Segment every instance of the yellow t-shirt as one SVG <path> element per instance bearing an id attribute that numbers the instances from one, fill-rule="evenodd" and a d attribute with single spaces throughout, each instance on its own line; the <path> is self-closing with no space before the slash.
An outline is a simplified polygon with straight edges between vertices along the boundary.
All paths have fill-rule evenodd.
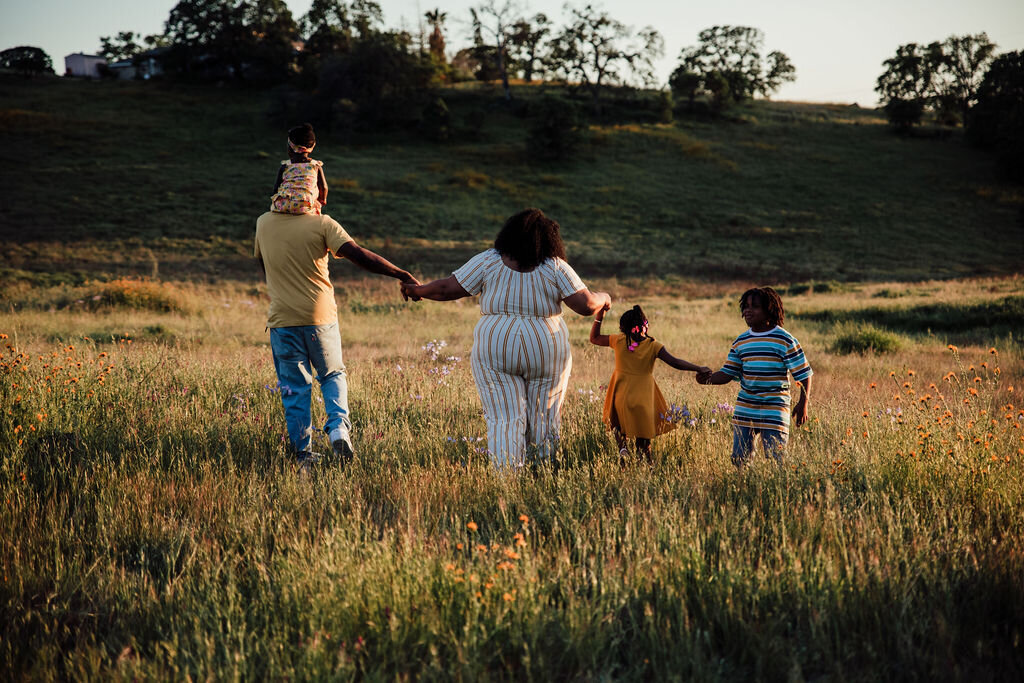
<path id="1" fill-rule="evenodd" d="M 338 251 L 343 244 L 353 240 L 341 225 L 328 216 L 301 214 L 286 214 L 267 212 L 257 218 L 254 255 L 262 260 L 266 274 L 267 289 L 271 300 L 267 325 L 272 328 L 330 324 L 337 321 L 337 311 L 332 284 L 329 277 L 328 260 L 330 255 L 338 256 Z"/>

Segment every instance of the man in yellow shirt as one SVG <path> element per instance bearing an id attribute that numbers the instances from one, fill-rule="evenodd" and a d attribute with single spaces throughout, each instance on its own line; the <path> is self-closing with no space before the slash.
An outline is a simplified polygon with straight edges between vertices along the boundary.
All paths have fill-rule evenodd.
<path id="1" fill-rule="evenodd" d="M 334 451 L 344 462 L 352 457 L 351 424 L 348 407 L 346 377 L 333 286 L 329 278 L 328 263 L 330 256 L 347 259 L 367 271 L 395 278 L 404 283 L 419 284 L 413 276 L 373 252 L 359 246 L 340 224 L 328 216 L 266 212 L 257 219 L 254 253 L 263 268 L 271 301 L 268 316 L 272 353 L 290 441 L 300 465 L 305 469 L 321 459 L 312 449 L 311 386 L 313 369 L 320 384 L 327 416 L 325 428 Z"/>

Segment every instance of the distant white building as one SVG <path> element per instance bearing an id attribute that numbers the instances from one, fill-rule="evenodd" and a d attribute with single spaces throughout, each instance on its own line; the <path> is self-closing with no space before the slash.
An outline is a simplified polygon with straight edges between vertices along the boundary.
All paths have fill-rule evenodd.
<path id="1" fill-rule="evenodd" d="M 106 66 L 107 62 L 104 57 L 95 55 L 89 55 L 81 53 L 73 53 L 65 57 L 65 75 L 71 76 L 91 78 L 97 78 L 101 77 L 101 66 Z"/>
<path id="2" fill-rule="evenodd" d="M 120 80 L 126 80 L 139 79 L 144 80 L 163 75 L 163 66 L 160 58 L 167 52 L 167 48 L 155 48 L 141 53 L 130 59 L 108 64 L 109 71 Z"/>

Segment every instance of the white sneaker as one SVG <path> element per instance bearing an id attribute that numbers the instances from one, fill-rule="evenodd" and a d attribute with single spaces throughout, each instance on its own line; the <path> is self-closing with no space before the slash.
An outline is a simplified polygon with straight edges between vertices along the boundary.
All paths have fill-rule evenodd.
<path id="1" fill-rule="evenodd" d="M 334 453 L 344 461 L 350 460 L 354 454 L 354 450 L 352 445 L 348 428 L 343 425 L 330 432 L 329 439 Z"/>

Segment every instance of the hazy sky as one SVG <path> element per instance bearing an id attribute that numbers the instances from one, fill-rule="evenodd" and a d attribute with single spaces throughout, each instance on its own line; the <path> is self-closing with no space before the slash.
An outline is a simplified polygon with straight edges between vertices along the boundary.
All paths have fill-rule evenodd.
<path id="1" fill-rule="evenodd" d="M 956 35 L 986 32 L 1000 52 L 1024 49 L 1024 0 L 707 0 L 698 3 L 679 0 L 606 0 L 592 3 L 631 27 L 655 26 L 664 36 L 666 51 L 657 68 L 663 84 L 668 78 L 683 47 L 695 44 L 699 30 L 716 25 L 742 25 L 760 28 L 765 34 L 765 53 L 778 49 L 788 55 L 797 68 L 797 81 L 782 87 L 773 99 L 853 103 L 871 107 L 877 102 L 873 88 L 883 62 L 899 45 L 911 42 L 926 43 Z M 102 36 L 111 36 L 122 30 L 144 34 L 159 33 L 176 0 L 0 0 L 0 50 L 20 45 L 39 46 L 51 56 L 56 72 L 63 73 L 63 56 L 75 52 L 96 53 Z M 480 0 L 379 0 L 387 27 L 413 29 L 422 13 L 437 6 L 448 13 L 448 46 L 451 51 L 469 43 L 468 7 L 480 4 Z M 562 0 L 533 0 L 521 3 L 529 14 L 543 11 L 559 25 L 565 20 Z M 312 0 L 286 0 L 296 19 L 307 11 Z"/>

